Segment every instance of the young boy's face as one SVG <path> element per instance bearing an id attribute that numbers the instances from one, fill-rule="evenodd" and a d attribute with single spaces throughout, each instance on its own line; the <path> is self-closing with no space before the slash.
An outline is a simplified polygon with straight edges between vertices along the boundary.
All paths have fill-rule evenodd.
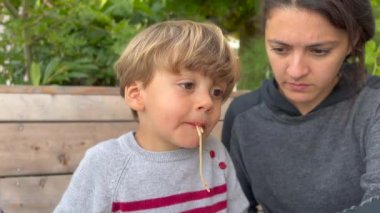
<path id="1" fill-rule="evenodd" d="M 156 71 L 152 80 L 147 87 L 141 90 L 140 95 L 145 108 L 138 112 L 139 116 L 139 127 L 136 136 L 139 144 L 144 148 L 153 151 L 163 151 L 174 150 L 180 148 L 196 148 L 199 144 L 199 138 L 196 130 L 196 126 L 201 126 L 204 130 L 204 137 L 208 136 L 218 121 L 220 114 L 223 95 L 226 85 L 224 84 L 215 84 L 211 78 L 204 76 L 201 72 L 181 71 L 180 74 L 174 74 L 164 70 Z"/>

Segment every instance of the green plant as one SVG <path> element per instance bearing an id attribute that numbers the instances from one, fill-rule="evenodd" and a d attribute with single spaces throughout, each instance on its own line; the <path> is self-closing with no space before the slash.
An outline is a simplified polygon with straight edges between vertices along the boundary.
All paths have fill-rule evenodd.
<path id="1" fill-rule="evenodd" d="M 7 81 L 16 84 L 25 84 L 32 83 L 36 85 L 41 84 L 86 85 L 115 85 L 116 81 L 113 69 L 113 64 L 129 39 L 145 26 L 141 24 L 131 24 L 132 10 L 131 1 L 123 0 L 99 0 L 95 1 L 89 0 L 78 1 L 74 0 L 56 0 L 53 4 L 48 1 L 37 0 L 33 1 L 27 0 L 20 1 L 3 0 L 8 4 L 8 9 L 0 8 L 3 12 L 7 12 L 9 19 L 1 18 L 2 24 L 5 28 L 0 40 L 0 63 L 4 70 L 0 74 L 0 82 L 3 83 Z M 11 13 L 18 8 L 26 8 L 27 13 L 21 16 L 16 13 Z M 124 7 L 119 6 L 124 2 Z"/>
<path id="2" fill-rule="evenodd" d="M 380 53 L 380 48 L 378 44 L 373 40 L 370 40 L 366 45 L 365 59 L 367 68 L 369 74 L 376 75 L 380 75 L 379 57 Z"/>
<path id="3" fill-rule="evenodd" d="M 252 90 L 258 88 L 261 84 L 263 80 L 268 78 L 271 74 L 265 48 L 264 39 L 263 37 L 258 37 L 249 41 L 247 45 L 242 48 L 240 52 L 241 72 L 241 76 L 240 80 L 238 84 L 238 89 L 247 90 Z"/>
<path id="4" fill-rule="evenodd" d="M 38 85 L 49 84 L 72 85 L 99 85 L 112 86 L 116 84 L 116 79 L 113 69 L 113 64 L 130 39 L 149 24 L 169 19 L 190 19 L 200 21 L 210 20 L 222 27 L 225 33 L 240 39 L 240 48 L 239 53 L 242 65 L 242 76 L 238 85 L 238 89 L 253 89 L 258 87 L 262 80 L 270 76 L 269 66 L 266 57 L 263 39 L 259 31 L 259 21 L 258 17 L 261 1 L 253 0 L 191 0 L 179 2 L 175 0 L 34 0 L 1 0 L 0 5 L 0 26 L 4 27 L 4 32 L 0 34 L 0 84 L 31 84 Z M 380 18 L 380 0 L 371 0 L 376 19 L 377 31 L 375 38 L 366 45 L 366 64 L 370 73 L 380 75 L 379 70 Z"/>
<path id="5" fill-rule="evenodd" d="M 71 79 L 89 79 L 88 73 L 82 71 L 85 70 L 90 71 L 94 71 L 99 70 L 97 66 L 92 64 L 86 59 L 80 59 L 73 62 L 63 62 L 58 58 L 53 58 L 45 67 L 44 69 L 40 68 L 42 67 L 40 63 L 34 63 L 33 61 L 31 68 L 30 77 L 32 84 L 36 86 L 40 85 L 55 84 L 63 84 Z"/>
<path id="6" fill-rule="evenodd" d="M 379 59 L 380 53 L 380 44 L 379 46 L 380 40 L 380 16 L 379 18 L 380 12 L 380 1 L 378 0 L 371 0 L 373 11 L 375 17 L 376 31 L 374 38 L 368 42 L 367 43 L 365 49 L 365 58 L 367 69 L 369 74 L 378 75 L 380 76 L 380 63 Z"/>
<path id="7" fill-rule="evenodd" d="M 113 64 L 131 37 L 148 25 L 160 21 L 170 19 L 189 19 L 201 21 L 208 20 L 214 22 L 223 28 L 226 33 L 240 37 L 242 46 L 244 46 L 250 37 L 254 36 L 256 32 L 255 22 L 256 12 L 259 7 L 259 1 L 253 0 L 205 0 L 192 0 L 179 2 L 175 0 L 37 0 L 1 0 L 0 6 L 0 25 L 5 27 L 0 40 L 0 83 L 23 84 L 103 85 L 115 85 L 116 81 L 113 69 Z M 57 71 L 50 71 L 52 66 Z M 80 72 L 76 67 L 81 66 Z"/>

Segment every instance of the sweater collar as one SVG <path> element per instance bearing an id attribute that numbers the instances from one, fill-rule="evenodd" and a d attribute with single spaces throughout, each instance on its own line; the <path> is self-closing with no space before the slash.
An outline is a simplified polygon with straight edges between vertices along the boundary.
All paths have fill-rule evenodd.
<path id="1" fill-rule="evenodd" d="M 276 113 L 284 113 L 290 116 L 300 116 L 302 115 L 298 109 L 291 103 L 279 92 L 278 85 L 275 79 L 272 79 L 264 81 L 263 88 L 261 92 L 268 107 Z M 351 97 L 357 93 L 360 88 L 356 89 L 351 85 L 349 80 L 345 77 L 341 77 L 337 85 L 333 89 L 326 99 L 322 101 L 319 105 L 314 108 L 311 112 L 317 111 L 321 109 L 335 104 Z M 354 66 L 347 64 L 342 67 L 342 71 L 347 72 L 354 71 Z"/>
<path id="2" fill-rule="evenodd" d="M 159 152 L 149 151 L 146 150 L 141 147 L 138 143 L 135 137 L 135 132 L 132 131 L 122 136 L 121 135 L 120 141 L 126 148 L 127 150 L 131 150 L 133 153 L 145 159 L 146 160 L 156 162 L 169 162 L 174 161 L 185 160 L 190 158 L 194 158 L 195 160 L 198 153 L 198 149 L 196 148 L 189 149 L 181 148 L 176 150 Z M 206 143 L 208 139 L 206 139 L 205 142 Z"/>

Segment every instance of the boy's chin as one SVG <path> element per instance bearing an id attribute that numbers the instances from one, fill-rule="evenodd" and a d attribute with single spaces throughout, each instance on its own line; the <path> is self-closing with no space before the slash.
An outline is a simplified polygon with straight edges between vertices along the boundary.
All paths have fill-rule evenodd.
<path id="1" fill-rule="evenodd" d="M 199 142 L 197 141 L 192 141 L 194 142 L 189 142 L 184 144 L 183 143 L 181 147 L 187 149 L 191 149 L 198 148 L 199 146 Z"/>
<path id="2" fill-rule="evenodd" d="M 200 144 L 200 140 L 198 136 L 199 135 L 192 134 L 194 135 L 181 135 L 181 137 L 177 137 L 176 144 L 177 145 L 182 148 L 189 149 L 191 149 L 198 148 Z M 208 136 L 204 135 L 203 135 L 202 139 L 202 143 L 205 143 L 206 137 Z"/>

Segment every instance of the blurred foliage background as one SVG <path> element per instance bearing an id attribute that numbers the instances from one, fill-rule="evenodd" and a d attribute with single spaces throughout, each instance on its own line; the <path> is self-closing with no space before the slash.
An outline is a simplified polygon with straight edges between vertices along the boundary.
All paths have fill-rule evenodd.
<path id="1" fill-rule="evenodd" d="M 174 0 L 0 0 L 0 84 L 12 85 L 17 84 L 42 85 L 87 85 L 116 86 L 116 80 L 113 65 L 117 58 L 128 42 L 135 34 L 149 25 L 159 21 L 171 19 L 190 19 L 198 21 L 211 21 L 220 26 L 229 37 L 238 39 L 240 43 L 239 54 L 242 65 L 242 76 L 238 85 L 238 89 L 255 89 L 260 85 L 261 81 L 270 75 L 270 70 L 266 56 L 262 34 L 260 30 L 260 0 L 188 0 L 184 1 Z M 378 32 L 375 38 L 366 45 L 366 54 L 367 66 L 370 73 L 380 75 L 379 57 L 380 51 L 380 35 Z M 371 0 L 376 19 L 377 33 L 380 29 L 380 0 Z"/>

